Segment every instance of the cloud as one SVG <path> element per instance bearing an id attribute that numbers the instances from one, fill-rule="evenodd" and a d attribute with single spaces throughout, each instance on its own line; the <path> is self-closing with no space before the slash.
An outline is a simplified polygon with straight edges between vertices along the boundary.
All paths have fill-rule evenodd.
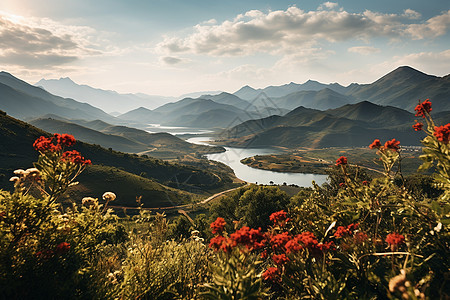
<path id="1" fill-rule="evenodd" d="M 426 21 L 426 23 L 420 24 L 413 24 L 409 25 L 405 31 L 415 39 L 424 39 L 428 37 L 434 38 L 446 34 L 450 27 L 450 10 L 438 16 L 433 17 Z"/>
<path id="2" fill-rule="evenodd" d="M 355 46 L 357 47 L 352 47 L 347 50 L 350 52 L 357 53 L 363 55 L 367 55 L 380 52 L 380 49 L 374 47 L 368 46 Z"/>
<path id="3" fill-rule="evenodd" d="M 338 3 L 332 2 L 326 2 L 322 4 L 318 7 L 318 10 L 333 9 L 337 8 L 339 5 Z"/>
<path id="4" fill-rule="evenodd" d="M 4 64 L 19 66 L 30 68 L 49 68 L 69 63 L 74 61 L 85 55 L 95 55 L 101 52 L 96 49 L 94 44 L 90 42 L 82 35 L 86 33 L 86 27 L 63 26 L 48 19 L 39 20 L 27 19 L 17 16 L 13 16 L 0 12 L 0 62 Z"/>
<path id="5" fill-rule="evenodd" d="M 162 42 L 157 45 L 158 52 L 166 54 L 175 53 L 188 53 L 218 56 L 243 56 L 258 53 L 283 54 L 292 53 L 304 48 L 309 48 L 322 42 L 335 42 L 351 40 L 367 40 L 378 37 L 386 37 L 392 39 L 398 39 L 412 37 L 418 39 L 432 38 L 443 35 L 448 31 L 450 11 L 434 17 L 424 22 L 413 22 L 420 17 L 420 14 L 410 9 L 406 9 L 403 14 L 387 14 L 369 11 L 367 10 L 361 13 L 352 13 L 342 10 L 328 10 L 304 11 L 294 6 L 284 10 L 265 12 L 254 10 L 239 15 L 231 20 L 227 20 L 219 24 L 199 24 L 193 27 L 193 32 L 185 36 L 166 36 Z M 336 8 L 337 3 L 327 2 L 322 5 L 326 8 Z"/>
<path id="6" fill-rule="evenodd" d="M 165 56 L 167 57 L 162 57 L 161 60 L 163 62 L 166 64 L 171 65 L 175 65 L 180 63 L 183 62 L 183 59 L 177 57 L 169 56 Z"/>
<path id="7" fill-rule="evenodd" d="M 450 49 L 439 52 L 425 52 L 413 53 L 403 56 L 397 56 L 393 58 L 392 65 L 400 66 L 401 65 L 409 65 L 413 67 L 428 73 L 433 74 L 441 74 L 445 75 L 449 74 L 450 66 Z"/>

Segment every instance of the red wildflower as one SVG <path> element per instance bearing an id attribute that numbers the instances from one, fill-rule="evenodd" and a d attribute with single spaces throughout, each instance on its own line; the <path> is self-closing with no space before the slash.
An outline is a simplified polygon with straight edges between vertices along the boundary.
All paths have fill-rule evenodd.
<path id="1" fill-rule="evenodd" d="M 369 183 L 369 182 L 365 180 L 361 183 L 364 185 L 368 185 Z"/>
<path id="2" fill-rule="evenodd" d="M 290 240 L 285 244 L 286 254 L 287 254 L 299 252 L 303 248 L 298 242 L 296 238 Z"/>
<path id="3" fill-rule="evenodd" d="M 427 99 L 423 102 L 421 104 L 419 99 L 419 104 L 415 107 L 416 115 L 417 116 L 422 116 L 424 119 L 426 113 L 429 114 L 432 110 L 431 105 L 433 104 L 428 100 L 430 99 Z"/>
<path id="4" fill-rule="evenodd" d="M 62 242 L 56 246 L 56 248 L 55 252 L 58 254 L 63 254 L 69 251 L 70 247 L 70 244 L 67 242 Z"/>
<path id="5" fill-rule="evenodd" d="M 54 144 L 53 142 L 53 138 L 47 138 L 43 136 L 40 136 L 33 144 L 33 146 L 37 151 L 44 152 L 50 151 L 53 152 L 61 150 L 61 148 L 60 144 Z"/>
<path id="6" fill-rule="evenodd" d="M 240 229 L 236 230 L 236 232 L 231 234 L 230 237 L 233 240 L 237 243 L 245 245 L 249 245 L 250 243 L 250 236 L 249 234 L 250 228 L 246 226 L 245 226 Z"/>
<path id="7" fill-rule="evenodd" d="M 67 134 L 59 134 L 55 133 L 54 136 L 58 144 L 59 144 L 63 147 L 70 147 L 74 145 L 76 141 L 74 137 L 74 136 Z"/>
<path id="8" fill-rule="evenodd" d="M 315 247 L 318 243 L 317 239 L 316 238 L 313 233 L 309 232 L 304 232 L 296 236 L 296 239 L 303 244 L 305 248 L 310 248 Z"/>
<path id="9" fill-rule="evenodd" d="M 71 150 L 73 151 L 67 151 L 62 154 L 62 158 L 60 158 L 64 161 L 71 162 L 76 164 L 85 165 L 91 164 L 91 162 L 90 160 L 86 160 L 82 155 L 81 157 L 81 153 L 75 150 Z"/>
<path id="10" fill-rule="evenodd" d="M 369 146 L 370 149 L 377 148 L 377 149 L 381 147 L 381 143 L 379 139 L 375 139 Z"/>
<path id="11" fill-rule="evenodd" d="M 321 251 L 322 252 L 327 252 L 327 251 L 335 249 L 334 243 L 332 240 L 331 242 L 321 243 L 317 244 L 317 249 Z"/>
<path id="12" fill-rule="evenodd" d="M 289 220 L 289 218 L 287 218 L 287 213 L 282 210 L 281 211 L 275 212 L 270 215 L 270 220 L 273 221 L 274 224 L 279 224 L 280 226 L 284 226 Z"/>
<path id="13" fill-rule="evenodd" d="M 220 247 L 220 249 L 227 253 L 231 252 L 232 248 L 233 248 L 237 245 L 235 241 L 234 240 L 230 238 L 226 238 L 222 243 Z"/>
<path id="14" fill-rule="evenodd" d="M 346 227 L 344 226 L 339 226 L 336 231 L 334 235 L 337 238 L 341 238 L 347 235 L 353 235 L 353 231 L 357 229 L 359 225 L 358 223 L 352 223 Z"/>
<path id="15" fill-rule="evenodd" d="M 224 230 L 226 223 L 224 219 L 220 217 L 219 217 L 215 220 L 217 221 L 212 222 L 210 225 L 213 234 L 221 234 Z"/>
<path id="16" fill-rule="evenodd" d="M 413 127 L 415 131 L 421 131 L 423 126 L 423 123 L 418 122 L 415 124 L 411 126 Z"/>
<path id="17" fill-rule="evenodd" d="M 400 146 L 399 148 L 400 141 L 396 141 L 396 139 L 392 139 L 391 141 L 387 141 L 384 146 L 387 149 L 392 149 L 390 150 L 395 151 L 399 150 Z"/>
<path id="18" fill-rule="evenodd" d="M 291 239 L 288 232 L 284 232 L 280 234 L 278 234 L 276 235 L 271 237 L 270 242 L 274 250 L 283 250 L 283 249 L 288 241 Z"/>
<path id="19" fill-rule="evenodd" d="M 343 156 L 342 156 L 336 160 L 336 166 L 342 165 L 346 165 L 347 163 L 347 158 Z"/>
<path id="20" fill-rule="evenodd" d="M 341 187 L 345 187 L 345 183 L 341 182 L 343 183 L 339 183 L 340 188 Z"/>
<path id="21" fill-rule="evenodd" d="M 273 254 L 272 259 L 276 265 L 283 265 L 289 261 L 289 259 L 285 254 L 281 254 L 279 255 L 274 255 Z"/>
<path id="22" fill-rule="evenodd" d="M 262 276 L 264 280 L 277 281 L 279 280 L 279 271 L 277 267 L 269 267 L 262 275 Z"/>
<path id="23" fill-rule="evenodd" d="M 388 234 L 385 241 L 390 245 L 392 250 L 396 249 L 399 245 L 403 244 L 405 240 L 405 238 L 403 235 L 395 233 L 392 233 Z"/>
<path id="24" fill-rule="evenodd" d="M 438 126 L 435 126 L 433 135 L 440 141 L 446 144 L 448 144 L 450 139 L 450 123 L 447 124 L 442 126 L 436 127 Z"/>
<path id="25" fill-rule="evenodd" d="M 246 247 L 250 249 L 250 250 L 254 250 L 263 248 L 265 246 L 266 240 L 264 234 L 261 230 L 261 228 L 257 228 L 259 229 L 250 229 L 249 233 L 250 239 L 250 243 L 252 243 L 248 246 Z"/>
<path id="26" fill-rule="evenodd" d="M 209 247 L 214 249 L 215 250 L 219 250 L 222 245 L 222 244 L 226 239 L 226 238 L 220 235 L 218 235 L 211 239 L 210 242 Z"/>

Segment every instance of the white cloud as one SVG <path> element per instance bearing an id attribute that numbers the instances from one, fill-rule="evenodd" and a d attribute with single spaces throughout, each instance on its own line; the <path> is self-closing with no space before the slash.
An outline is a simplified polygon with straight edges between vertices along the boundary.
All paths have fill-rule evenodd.
<path id="1" fill-rule="evenodd" d="M 349 52 L 356 53 L 363 55 L 367 55 L 380 52 L 380 49 L 374 47 L 368 46 L 355 46 L 357 47 L 352 47 L 348 49 Z"/>
<path id="2" fill-rule="evenodd" d="M 97 45 L 86 39 L 88 32 L 92 34 L 93 30 L 87 27 L 64 26 L 48 19 L 43 19 L 25 18 L 4 13 L 0 11 L 0 63 L 8 65 L 22 66 L 29 68 L 51 68 L 72 62 L 84 56 L 96 55 L 101 53 L 98 49 Z"/>
<path id="3" fill-rule="evenodd" d="M 442 75 L 446 75 L 450 73 L 450 49 L 439 52 L 425 52 L 413 53 L 403 56 L 397 56 L 393 58 L 391 64 L 395 66 L 408 65 L 427 73 L 432 74 Z"/>
<path id="4" fill-rule="evenodd" d="M 332 2 L 326 2 L 322 4 L 318 7 L 318 10 L 333 9 L 337 8 L 339 6 L 338 3 Z"/>
<path id="5" fill-rule="evenodd" d="M 406 32 L 410 35 L 415 39 L 419 39 L 432 38 L 444 35 L 449 30 L 450 26 L 450 10 L 440 15 L 431 18 L 424 23 L 418 24 L 412 24 L 407 27 Z"/>
<path id="6" fill-rule="evenodd" d="M 410 9 L 405 10 L 403 14 L 385 14 L 366 10 L 362 13 L 352 13 L 342 10 L 320 10 L 306 12 L 294 6 L 285 10 L 272 11 L 265 13 L 258 10 L 252 10 L 238 16 L 232 20 L 227 20 L 220 24 L 199 24 L 193 27 L 193 32 L 185 36 L 178 36 L 164 37 L 163 41 L 156 46 L 159 52 L 164 54 L 173 53 L 186 53 L 203 54 L 217 56 L 243 56 L 258 53 L 282 54 L 291 53 L 316 45 L 324 41 L 333 42 L 352 40 L 367 40 L 377 37 L 387 37 L 391 39 L 400 39 L 406 36 L 418 39 L 441 36 L 447 32 L 450 21 L 450 11 L 434 17 L 424 22 L 410 23 L 421 15 Z M 324 7 L 335 8 L 337 4 L 330 2 L 325 2 Z"/>

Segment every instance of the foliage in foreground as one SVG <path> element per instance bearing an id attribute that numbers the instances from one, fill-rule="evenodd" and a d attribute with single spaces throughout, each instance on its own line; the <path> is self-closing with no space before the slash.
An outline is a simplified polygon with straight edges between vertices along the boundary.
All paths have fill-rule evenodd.
<path id="1" fill-rule="evenodd" d="M 377 152 L 385 176 L 371 180 L 348 163 L 346 156 L 336 160 L 336 169 L 329 186 L 321 187 L 315 185 L 313 191 L 303 191 L 291 199 L 274 187 L 249 186 L 212 206 L 210 232 L 204 228 L 206 216 L 200 216 L 190 224 L 195 230 L 181 238 L 174 236 L 174 230 L 180 230 L 182 222 L 172 224 L 161 214 L 151 215 L 143 211 L 136 217 L 119 219 L 107 206 L 116 196 L 107 191 L 101 200 L 88 197 L 77 203 L 62 205 L 61 199 L 90 161 L 74 150 L 67 150 L 76 142 L 70 135 L 56 135 L 51 138 L 40 137 L 33 146 L 41 154 L 34 168 L 15 171 L 13 193 L 0 191 L 0 298 L 15 299 L 274 299 L 445 299 L 449 297 L 449 280 L 450 166 L 449 144 L 450 125 L 436 126 L 430 116 L 431 102 L 425 101 L 417 106 L 417 116 L 422 116 L 427 123 L 422 170 L 435 166 L 433 185 L 442 192 L 424 195 L 410 190 L 398 183 L 401 166 L 401 148 L 395 139 L 382 144 L 378 139 L 369 146 Z M 417 122 L 413 129 L 422 130 L 424 124 Z M 207 247 L 205 237 L 212 237 Z"/>

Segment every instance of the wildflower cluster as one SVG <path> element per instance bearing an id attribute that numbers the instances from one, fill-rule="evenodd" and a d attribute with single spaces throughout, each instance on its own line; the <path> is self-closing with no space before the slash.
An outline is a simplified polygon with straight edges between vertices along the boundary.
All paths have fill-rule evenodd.
<path id="1" fill-rule="evenodd" d="M 428 100 L 430 99 L 427 99 L 423 102 L 421 104 L 419 99 L 419 104 L 415 107 L 416 115 L 417 116 L 421 116 L 424 118 L 426 118 L 426 114 L 427 116 L 432 110 L 431 105 L 433 104 Z"/>

